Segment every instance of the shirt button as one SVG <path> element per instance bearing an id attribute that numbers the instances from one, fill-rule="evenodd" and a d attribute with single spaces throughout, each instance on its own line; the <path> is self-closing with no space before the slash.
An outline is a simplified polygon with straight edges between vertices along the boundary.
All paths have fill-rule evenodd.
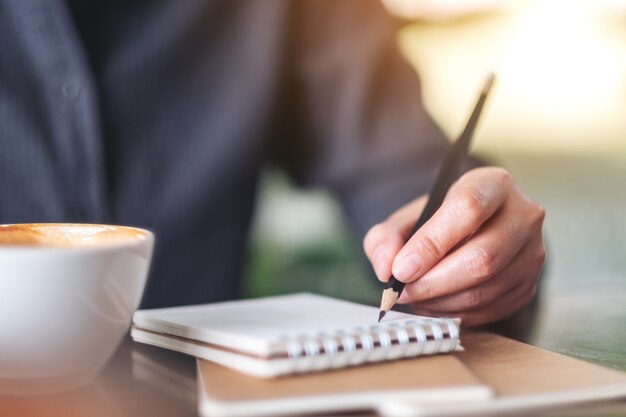
<path id="1" fill-rule="evenodd" d="M 80 91 L 80 83 L 77 81 L 68 81 L 64 83 L 63 83 L 61 87 L 61 88 L 62 95 L 71 100 L 75 99 L 78 95 Z"/>

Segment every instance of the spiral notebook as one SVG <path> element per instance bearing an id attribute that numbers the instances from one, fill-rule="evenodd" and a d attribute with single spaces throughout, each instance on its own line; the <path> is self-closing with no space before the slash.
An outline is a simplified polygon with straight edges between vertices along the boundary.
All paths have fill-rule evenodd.
<path id="1" fill-rule="evenodd" d="M 274 377 L 282 375 L 320 371 L 411 357 L 448 352 L 461 349 L 459 338 L 459 319 L 433 319 L 394 311 L 389 313 L 382 322 L 377 324 L 378 309 L 372 307 L 312 294 L 296 294 L 283 296 L 192 306 L 137 311 L 134 316 L 131 335 L 135 341 L 182 352 L 226 366 L 238 371 L 260 377 Z"/>

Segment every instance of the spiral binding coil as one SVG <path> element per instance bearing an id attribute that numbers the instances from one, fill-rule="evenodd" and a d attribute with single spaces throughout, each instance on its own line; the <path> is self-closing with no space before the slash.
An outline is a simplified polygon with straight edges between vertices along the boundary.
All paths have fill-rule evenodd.
<path id="1" fill-rule="evenodd" d="M 294 338 L 284 339 L 287 359 L 292 364 L 291 373 L 304 373 L 353 366 L 369 362 L 377 362 L 424 355 L 453 351 L 459 346 L 459 331 L 457 322 L 451 319 L 432 319 L 424 318 L 400 322 L 396 322 L 386 325 L 378 325 L 367 328 L 356 328 L 349 332 L 343 331 L 332 334 L 302 335 Z"/>

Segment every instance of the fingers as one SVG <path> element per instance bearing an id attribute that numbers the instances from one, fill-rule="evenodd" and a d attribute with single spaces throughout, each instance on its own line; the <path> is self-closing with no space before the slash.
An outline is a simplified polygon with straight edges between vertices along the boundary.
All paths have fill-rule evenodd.
<path id="1" fill-rule="evenodd" d="M 522 285 L 515 287 L 494 302 L 476 309 L 460 312 L 452 315 L 461 319 L 464 326 L 475 326 L 493 322 L 505 319 L 523 308 L 531 302 L 536 293 L 536 283 L 529 286 Z M 433 317 L 452 316 L 448 314 L 444 314 L 424 309 L 417 307 L 416 313 L 422 315 Z"/>
<path id="2" fill-rule="evenodd" d="M 463 245 L 447 256 L 419 279 L 406 285 L 399 302 L 417 302 L 454 293 L 474 287 L 485 282 L 504 269 L 529 241 L 534 231 L 527 226 L 527 219 L 515 214 L 517 202 L 513 200 L 511 204 L 507 204 Z M 542 242 L 539 235 L 539 240 L 534 242 L 535 246 Z M 526 253 L 522 253 L 522 258 L 526 260 Z M 528 257 L 533 248 L 529 248 Z"/>
<path id="3" fill-rule="evenodd" d="M 426 204 L 426 198 L 422 197 L 413 201 L 397 211 L 385 221 L 376 225 L 369 230 L 364 240 L 364 250 L 369 260 L 373 266 L 378 279 L 384 282 L 388 280 L 391 274 L 391 265 L 393 260 L 396 255 L 404 245 L 412 228 L 414 223 Z"/>
<path id="4" fill-rule="evenodd" d="M 528 304 L 535 294 L 537 277 L 545 258 L 541 229 L 545 213 L 543 209 L 531 200 L 516 186 L 507 171 L 497 168 L 482 168 L 468 172 L 451 189 L 441 207 L 425 225 L 406 241 L 425 204 L 425 199 L 417 200 L 399 210 L 385 221 L 370 230 L 364 242 L 365 250 L 380 280 L 386 281 L 391 273 L 407 284 L 398 302 L 412 302 L 421 314 L 439 316 L 455 316 L 463 319 L 465 325 L 475 325 L 503 319 Z"/>
<path id="5" fill-rule="evenodd" d="M 392 273 L 400 282 L 412 282 L 428 271 L 444 257 L 449 251 L 475 231 L 499 209 L 506 200 L 510 190 L 514 184 L 508 172 L 499 168 L 479 168 L 471 171 L 464 175 L 450 190 L 442 205 L 429 221 L 413 235 L 396 256 L 392 265 Z"/>
<path id="6" fill-rule="evenodd" d="M 534 256 L 538 250 L 535 242 L 529 242 L 518 254 L 508 266 L 487 281 L 476 286 L 451 294 L 424 301 L 419 303 L 419 308 L 442 314 L 456 315 L 462 312 L 476 309 L 494 302 L 513 289 L 521 285 L 529 286 L 534 285 L 538 273 L 543 263 L 543 257 Z"/>
<path id="7" fill-rule="evenodd" d="M 465 326 L 479 325 L 504 319 L 526 306 L 535 296 L 537 284 L 537 277 L 545 258 L 545 252 L 541 235 L 536 236 L 528 243 L 511 264 L 485 283 L 477 287 L 454 294 L 416 304 L 416 313 L 435 317 L 450 316 L 461 318 Z"/>

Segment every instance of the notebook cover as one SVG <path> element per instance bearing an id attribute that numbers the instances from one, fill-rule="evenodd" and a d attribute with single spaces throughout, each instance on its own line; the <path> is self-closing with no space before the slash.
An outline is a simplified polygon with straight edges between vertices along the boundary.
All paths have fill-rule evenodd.
<path id="1" fill-rule="evenodd" d="M 390 402 L 379 408 L 382 413 L 389 416 L 436 416 L 497 414 L 515 412 L 535 412 L 540 409 L 559 408 L 579 405 L 586 402 L 626 398 L 626 373 L 613 370 L 563 355 L 551 352 L 490 333 L 468 333 L 463 335 L 466 351 L 453 354 L 459 359 L 482 381 L 494 389 L 495 399 L 481 404 L 430 407 L 410 401 Z"/>
<path id="2" fill-rule="evenodd" d="M 268 380 L 249 377 L 204 360 L 198 360 L 199 404 L 200 413 L 205 416 L 228 416 L 269 415 L 374 409 L 384 399 L 412 398 L 428 403 L 466 401 L 484 401 L 492 395 L 491 390 L 480 382 L 458 359 L 450 355 L 442 355 L 402 360 L 390 363 L 376 364 L 322 373 L 286 377 Z"/>

